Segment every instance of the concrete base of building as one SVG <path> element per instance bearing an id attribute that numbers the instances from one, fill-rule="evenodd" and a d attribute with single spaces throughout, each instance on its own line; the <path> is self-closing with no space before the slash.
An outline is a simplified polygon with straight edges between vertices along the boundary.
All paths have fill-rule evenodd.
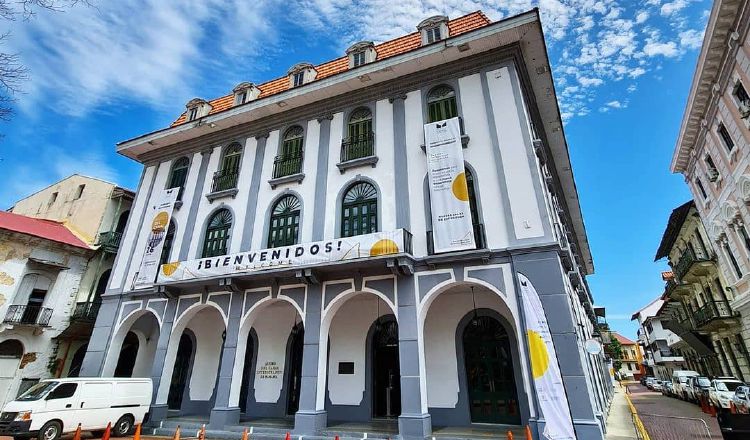
<path id="1" fill-rule="evenodd" d="M 238 425 L 240 420 L 240 407 L 227 407 L 225 408 L 215 408 L 211 410 L 208 426 L 213 429 L 223 429 L 225 426 Z"/>
<path id="2" fill-rule="evenodd" d="M 149 412 L 149 425 L 158 425 L 162 421 L 167 419 L 169 409 L 167 404 L 151 404 Z"/>
<path id="3" fill-rule="evenodd" d="M 421 440 L 431 435 L 432 433 L 431 416 L 428 414 L 418 414 L 414 415 L 402 415 L 398 417 L 399 433 L 403 440 L 408 440 L 417 439 Z"/>
<path id="4" fill-rule="evenodd" d="M 300 410 L 295 414 L 294 435 L 313 435 L 319 433 L 327 427 L 327 411 L 311 411 L 309 412 Z"/>

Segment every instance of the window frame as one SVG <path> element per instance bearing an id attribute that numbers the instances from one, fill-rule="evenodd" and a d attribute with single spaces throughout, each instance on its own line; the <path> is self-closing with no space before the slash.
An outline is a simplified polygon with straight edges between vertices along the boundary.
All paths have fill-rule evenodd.
<path id="1" fill-rule="evenodd" d="M 234 220 L 234 216 L 231 210 L 225 207 L 218 209 L 211 214 L 206 224 L 201 252 L 201 258 L 209 258 L 226 255 L 228 254 Z M 224 222 L 216 226 L 212 226 L 214 219 L 225 213 L 228 215 L 229 222 Z M 215 233 L 220 233 L 218 237 Z M 220 234 L 223 230 L 223 235 Z"/>
<path id="2" fill-rule="evenodd" d="M 735 146 L 735 143 L 731 136 L 727 128 L 723 122 L 719 122 L 716 130 L 718 135 L 728 152 L 731 153 Z"/>
<path id="3" fill-rule="evenodd" d="M 174 161 L 171 166 L 170 171 L 169 177 L 167 181 L 167 189 L 179 188 L 177 200 L 181 200 L 189 172 L 190 164 L 191 164 L 190 159 L 186 156 L 181 156 Z M 182 181 L 178 186 L 175 182 L 176 178 L 175 176 L 177 171 L 184 173 L 181 177 Z"/>
<path id="4" fill-rule="evenodd" d="M 171 218 L 168 227 L 164 237 L 162 249 L 159 260 L 161 265 L 169 263 L 172 252 L 174 245 L 174 240 L 176 233 L 176 222 Z"/>
<path id="5" fill-rule="evenodd" d="M 188 110 L 188 121 L 193 121 L 197 119 L 198 119 L 198 114 L 199 110 L 198 107 L 193 107 Z"/>
<path id="6" fill-rule="evenodd" d="M 379 199 L 379 190 L 375 184 L 367 180 L 357 180 L 346 187 L 341 198 L 341 210 L 339 218 L 340 222 L 339 232 L 341 237 L 351 237 L 378 232 L 380 230 Z M 347 201 L 349 194 L 356 190 L 354 188 L 363 188 L 367 186 L 372 189 L 366 193 L 359 191 L 360 195 L 356 195 L 354 200 Z M 362 214 L 362 207 L 366 207 L 367 214 Z M 370 194 L 362 199 L 361 194 Z"/>
<path id="7" fill-rule="evenodd" d="M 443 40 L 441 27 L 438 23 L 438 25 L 432 26 L 425 29 L 427 44 L 431 44 Z"/>
<path id="8" fill-rule="evenodd" d="M 86 185 L 84 184 L 79 184 L 74 195 L 73 200 L 77 200 L 81 198 Z"/>
<path id="9" fill-rule="evenodd" d="M 365 49 L 361 51 L 357 51 L 352 54 L 353 60 L 353 67 L 358 67 L 363 65 L 367 63 L 367 58 Z"/>
<path id="10" fill-rule="evenodd" d="M 695 183 L 699 190 L 702 196 L 704 201 L 708 199 L 708 195 L 702 182 L 699 178 L 695 178 Z"/>
<path id="11" fill-rule="evenodd" d="M 305 75 L 305 70 L 301 70 L 292 74 L 292 81 L 293 87 L 298 87 L 304 85 L 305 83 L 304 79 Z"/>
<path id="12" fill-rule="evenodd" d="M 299 243 L 299 236 L 301 225 L 302 205 L 299 197 L 295 194 L 287 193 L 278 198 L 272 206 L 268 223 L 267 248 L 274 248 L 294 245 Z M 285 204 L 284 212 L 276 212 L 281 205 Z M 275 224 L 275 222 L 283 222 L 283 224 L 279 223 Z"/>
<path id="13" fill-rule="evenodd" d="M 429 89 L 426 95 L 426 120 L 430 123 L 438 122 L 456 117 L 460 117 L 460 113 L 458 105 L 458 95 L 455 87 L 447 84 L 439 84 Z M 437 94 L 442 89 L 447 89 L 450 91 L 441 96 Z"/>

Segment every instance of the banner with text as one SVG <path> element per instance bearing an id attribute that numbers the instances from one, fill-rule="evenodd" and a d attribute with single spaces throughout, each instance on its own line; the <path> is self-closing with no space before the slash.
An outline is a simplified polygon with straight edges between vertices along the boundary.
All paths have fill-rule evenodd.
<path id="1" fill-rule="evenodd" d="M 168 230 L 174 206 L 178 196 L 179 188 L 170 188 L 163 191 L 157 203 L 152 206 L 146 218 L 151 220 L 147 224 L 150 229 L 145 251 L 138 271 L 134 283 L 134 287 L 139 288 L 151 286 L 157 277 L 161 255 L 164 244 L 164 239 Z"/>
<path id="2" fill-rule="evenodd" d="M 408 252 L 409 239 L 405 230 L 400 229 L 392 232 L 381 232 L 363 235 L 261 250 L 244 252 L 235 254 L 164 264 L 159 272 L 158 282 L 163 283 L 226 275 L 235 275 L 263 270 L 304 266 L 330 263 L 361 258 Z"/>
<path id="3" fill-rule="evenodd" d="M 518 276 L 521 288 L 528 341 L 528 347 L 534 384 L 542 415 L 546 422 L 543 434 L 544 438 L 550 440 L 575 440 L 576 438 L 568 401 L 561 375 L 555 349 L 549 329 L 547 319 L 538 294 L 531 282 L 527 277 L 519 273 Z"/>
<path id="4" fill-rule="evenodd" d="M 476 248 L 474 237 L 467 182 L 465 174 L 459 118 L 454 118 L 438 122 L 425 124 L 424 127 L 432 219 L 433 249 L 437 253 Z"/>

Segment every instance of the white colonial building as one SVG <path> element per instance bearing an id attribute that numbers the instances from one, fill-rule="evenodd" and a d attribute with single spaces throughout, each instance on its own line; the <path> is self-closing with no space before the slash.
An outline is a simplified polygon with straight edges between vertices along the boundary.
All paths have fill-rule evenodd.
<path id="1" fill-rule="evenodd" d="M 285 76 L 261 84 L 241 83 L 228 95 L 214 100 L 191 99 L 184 114 L 169 127 L 120 143 L 117 152 L 145 164 L 131 215 L 84 361 L 83 374 L 112 376 L 134 355 L 132 375 L 151 376 L 156 387 L 150 418 L 158 426 L 182 416 L 208 420 L 211 433 L 245 421 L 272 420 L 299 434 L 327 434 L 342 423 L 384 421 L 379 427 L 409 439 L 438 434 L 441 427 L 530 425 L 536 436 L 546 425 L 533 384 L 518 277 L 526 275 L 538 292 L 548 319 L 564 386 L 578 439 L 601 439 L 611 390 L 602 356 L 585 353 L 584 342 L 594 336 L 596 319 L 585 277 L 593 268 L 537 10 L 493 23 L 479 12 L 451 20 L 440 15 L 423 21 L 412 34 L 380 44 L 364 42 L 353 45 L 343 57 L 316 66 L 299 62 Z M 466 180 L 452 190 L 469 202 L 474 244 L 470 250 L 436 253 L 423 125 L 459 117 Z M 136 284 L 145 251 L 163 243 L 161 271 L 154 285 Z M 167 188 L 179 188 L 179 198 L 168 226 L 151 219 Z"/>

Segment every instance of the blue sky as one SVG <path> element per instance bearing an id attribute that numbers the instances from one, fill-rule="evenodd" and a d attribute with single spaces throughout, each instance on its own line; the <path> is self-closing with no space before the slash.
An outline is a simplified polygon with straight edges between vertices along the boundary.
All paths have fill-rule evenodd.
<path id="1" fill-rule="evenodd" d="M 588 278 L 597 304 L 606 306 L 611 326 L 634 338 L 636 326 L 629 321 L 630 314 L 660 294 L 663 288 L 659 273 L 666 265 L 652 261 L 671 209 L 691 198 L 681 176 L 669 173 L 669 165 L 710 6 L 710 0 L 436 0 L 421 2 L 410 0 L 285 0 L 188 0 L 182 1 L 144 0 L 94 1 L 94 8 L 77 7 L 61 12 L 42 12 L 28 21 L 17 21 L 4 26 L 11 34 L 3 49 L 18 54 L 30 71 L 13 120 L 0 125 L 0 169 L 5 185 L 0 186 L 0 207 L 6 208 L 19 198 L 74 172 L 103 178 L 134 189 L 137 184 L 141 166 L 114 153 L 115 143 L 166 126 L 183 111 L 185 102 L 194 97 L 212 98 L 226 94 L 240 81 L 261 82 L 284 74 L 289 67 L 302 60 L 317 63 L 340 56 L 351 43 L 365 39 L 382 41 L 413 31 L 419 20 L 438 13 L 455 17 L 480 9 L 494 20 L 540 6 L 583 210 L 597 273 Z"/>

